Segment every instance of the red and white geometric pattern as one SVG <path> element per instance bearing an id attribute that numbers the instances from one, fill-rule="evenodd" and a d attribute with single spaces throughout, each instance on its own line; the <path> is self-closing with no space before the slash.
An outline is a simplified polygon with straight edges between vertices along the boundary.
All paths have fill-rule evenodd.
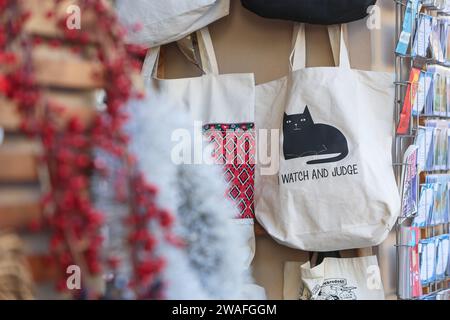
<path id="1" fill-rule="evenodd" d="M 235 202 L 240 213 L 237 218 L 243 219 L 254 218 L 254 188 L 255 166 L 255 136 L 254 125 L 249 123 L 243 124 L 214 124 L 204 126 L 203 131 L 207 139 L 212 142 L 214 147 L 213 156 L 217 164 L 222 164 L 224 168 L 224 177 L 228 185 L 228 196 Z"/>

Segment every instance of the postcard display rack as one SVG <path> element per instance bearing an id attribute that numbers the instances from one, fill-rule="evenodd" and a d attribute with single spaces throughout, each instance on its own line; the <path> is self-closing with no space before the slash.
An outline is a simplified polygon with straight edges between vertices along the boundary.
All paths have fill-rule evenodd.
<path id="1" fill-rule="evenodd" d="M 449 238 L 450 186 L 450 0 L 394 0 L 396 9 L 396 30 L 397 42 L 395 52 L 395 78 L 396 129 L 394 166 L 402 197 L 402 205 L 396 228 L 397 294 L 399 299 L 449 299 L 450 284 Z"/>

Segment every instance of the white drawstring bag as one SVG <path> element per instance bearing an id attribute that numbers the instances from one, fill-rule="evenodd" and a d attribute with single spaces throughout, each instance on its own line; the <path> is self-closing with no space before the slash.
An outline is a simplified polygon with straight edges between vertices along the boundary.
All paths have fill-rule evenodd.
<path id="1" fill-rule="evenodd" d="M 192 33 L 229 14 L 229 0 L 125 0 L 117 0 L 117 13 L 122 24 L 128 28 L 127 41 L 131 43 L 143 45 L 148 48 L 157 46 L 179 40 Z"/>
<path id="2" fill-rule="evenodd" d="M 391 152 L 394 130 L 394 90 L 392 73 L 352 70 L 350 65 L 347 51 L 340 26 L 332 26 L 328 28 L 335 61 L 339 60 L 338 67 L 323 67 L 305 68 L 305 27 L 301 23 L 294 32 L 294 49 L 291 59 L 292 73 L 285 78 L 257 86 L 256 93 L 256 125 L 259 135 L 255 188 L 256 218 L 273 238 L 284 245 L 308 251 L 328 251 L 375 246 L 383 241 L 394 224 L 400 208 L 400 199 L 393 172 Z M 273 151 L 271 167 L 260 157 Z M 261 135 L 260 129 L 272 130 L 271 139 Z"/>
<path id="3" fill-rule="evenodd" d="M 384 300 L 385 297 L 378 264 L 376 256 L 366 256 L 368 257 L 348 258 L 325 258 L 322 263 L 312 268 L 309 261 L 300 267 L 300 274 L 303 286 L 299 291 L 303 291 L 303 299 L 320 300 Z"/>

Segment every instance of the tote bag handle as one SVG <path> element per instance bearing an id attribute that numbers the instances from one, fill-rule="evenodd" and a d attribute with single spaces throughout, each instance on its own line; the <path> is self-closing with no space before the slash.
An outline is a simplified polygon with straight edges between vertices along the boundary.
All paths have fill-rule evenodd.
<path id="1" fill-rule="evenodd" d="M 218 65 L 213 45 L 212 41 L 211 36 L 207 27 L 205 27 L 197 32 L 197 38 L 202 68 L 205 74 L 213 74 L 218 75 L 219 73 Z"/>
<path id="2" fill-rule="evenodd" d="M 350 64 L 348 52 L 344 39 L 343 25 L 332 25 L 327 27 L 334 61 L 337 67 L 350 69 Z M 291 71 L 295 71 L 306 67 L 306 40 L 305 23 L 298 23 L 294 25 L 292 46 L 293 48 L 290 58 Z"/>
<path id="3" fill-rule="evenodd" d="M 205 27 L 196 32 L 200 56 L 203 72 L 206 74 L 219 74 L 218 66 L 216 57 L 211 37 L 209 31 L 207 27 Z M 143 65 L 142 72 L 143 77 L 148 77 L 157 78 L 157 68 L 159 60 L 160 52 L 160 46 L 149 49 Z"/>
<path id="4" fill-rule="evenodd" d="M 313 267 L 322 263 L 324 259 L 328 257 L 337 258 L 342 258 L 340 251 L 333 251 L 329 252 L 310 252 L 309 255 L 309 260 L 312 267 Z"/>

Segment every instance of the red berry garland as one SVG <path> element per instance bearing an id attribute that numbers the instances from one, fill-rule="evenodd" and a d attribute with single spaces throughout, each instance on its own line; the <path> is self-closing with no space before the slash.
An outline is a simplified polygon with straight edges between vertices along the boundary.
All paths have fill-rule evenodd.
<path id="1" fill-rule="evenodd" d="M 57 23 L 63 36 L 61 40 L 49 40 L 22 35 L 20 30 L 31 14 L 21 12 L 21 1 L 0 0 L 0 66 L 11 65 L 21 60 L 20 67 L 0 76 L 0 93 L 16 103 L 23 119 L 21 127 L 28 134 L 38 136 L 42 141 L 45 150 L 43 159 L 49 168 L 51 187 L 51 194 L 44 196 L 43 206 L 52 205 L 53 211 L 48 223 L 52 231 L 50 249 L 58 264 L 63 275 L 70 264 L 77 264 L 91 275 L 100 275 L 105 261 L 101 260 L 102 238 L 99 231 L 104 221 L 103 214 L 94 209 L 89 192 L 90 176 L 94 169 L 103 174 L 107 170 L 100 161 L 94 161 L 91 156 L 93 148 L 101 148 L 120 159 L 124 167 L 124 175 L 115 183 L 117 197 L 130 205 L 130 215 L 128 221 L 132 231 L 129 238 L 133 259 L 134 276 L 130 284 L 139 298 L 162 298 L 164 285 L 160 276 L 166 262 L 154 252 L 156 240 L 148 231 L 150 221 L 157 221 L 165 232 L 167 240 L 177 246 L 181 243 L 170 232 L 173 221 L 172 215 L 156 206 L 157 188 L 146 181 L 139 173 L 126 148 L 128 139 L 123 129 L 126 119 L 126 103 L 132 96 L 132 82 L 129 75 L 130 69 L 140 67 L 129 55 L 123 41 L 124 31 L 119 25 L 115 16 L 101 0 L 81 0 L 77 2 L 83 13 L 91 12 L 96 18 L 96 35 L 101 35 L 94 39 L 87 30 L 69 30 L 66 26 L 66 19 L 62 19 Z M 65 43 L 77 44 L 72 51 L 80 52 L 82 47 L 89 43 L 96 43 L 98 61 L 102 63 L 106 97 L 106 110 L 97 114 L 92 127 L 85 126 L 79 118 L 73 115 L 63 128 L 58 127 L 56 119 L 65 107 L 45 103 L 41 117 L 36 117 L 37 106 L 42 103 L 40 92 L 33 75 L 33 70 L 30 55 L 33 46 L 39 45 L 46 40 L 54 49 Z M 7 50 L 19 36 L 23 39 L 20 55 Z M 47 11 L 46 18 L 53 19 L 60 0 L 54 0 L 54 10 Z M 114 270 L 121 262 L 110 256 L 107 261 Z M 142 54 L 142 48 L 130 47 L 132 54 Z M 59 289 L 66 290 L 65 277 L 58 284 Z M 99 292 L 89 292 L 89 298 L 98 298 Z"/>

